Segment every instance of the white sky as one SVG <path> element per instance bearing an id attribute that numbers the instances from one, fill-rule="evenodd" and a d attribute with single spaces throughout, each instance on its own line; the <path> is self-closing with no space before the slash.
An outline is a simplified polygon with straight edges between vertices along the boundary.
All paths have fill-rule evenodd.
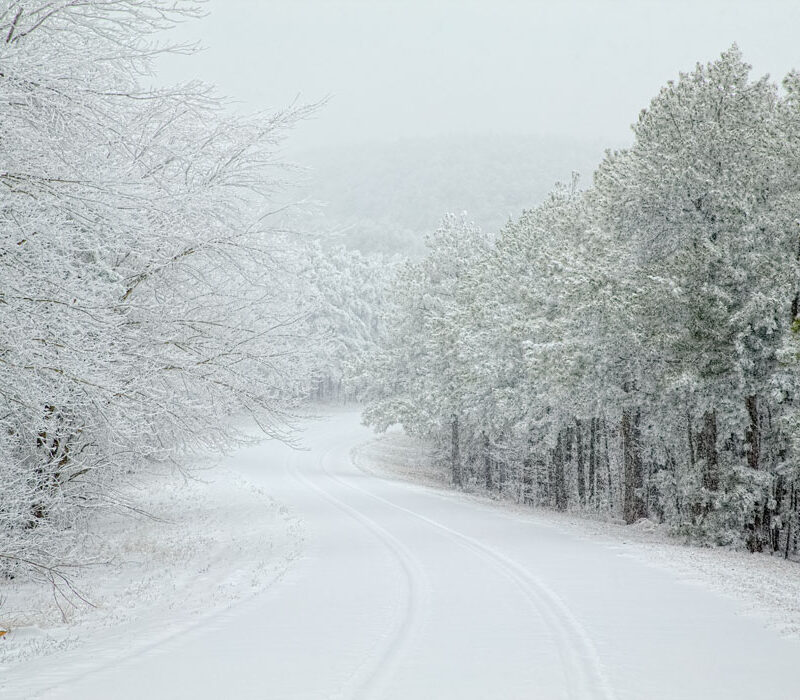
<path id="1" fill-rule="evenodd" d="M 757 75 L 768 73 L 778 78 L 800 63 L 800 2 L 777 0 L 624 1 L 504 0 L 209 0 L 207 18 L 180 27 L 177 37 L 202 40 L 205 52 L 188 58 L 173 57 L 161 63 L 159 80 L 173 81 L 194 78 L 213 83 L 247 110 L 276 108 L 298 97 L 309 102 L 331 95 L 331 101 L 315 120 L 300 127 L 292 137 L 296 147 L 397 139 L 406 137 L 491 132 L 597 139 L 612 147 L 630 142 L 629 126 L 667 80 L 715 57 L 736 40 Z"/>

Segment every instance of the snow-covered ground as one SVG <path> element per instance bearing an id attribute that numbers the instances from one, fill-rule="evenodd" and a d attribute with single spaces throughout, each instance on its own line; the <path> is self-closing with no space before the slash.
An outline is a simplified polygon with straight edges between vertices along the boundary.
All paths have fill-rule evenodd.
<path id="1" fill-rule="evenodd" d="M 302 529 L 299 521 L 261 489 L 224 464 L 210 470 L 193 471 L 190 475 L 160 471 L 144 476 L 135 489 L 128 486 L 123 499 L 149 515 L 104 514 L 94 522 L 96 564 L 74 573 L 73 582 L 92 607 L 71 596 L 72 603 L 54 597 L 50 588 L 29 584 L 3 584 L 0 622 L 11 631 L 0 643 L 0 697 L 37 697 L 48 688 L 57 688 L 69 677 L 73 677 L 143 651 L 206 621 L 239 601 L 252 597 L 279 577 L 302 548 Z"/>
<path id="2" fill-rule="evenodd" d="M 518 517 L 539 525 L 557 528 L 578 537 L 587 537 L 650 565 L 658 565 L 687 583 L 708 588 L 737 602 L 737 609 L 760 620 L 783 636 L 800 640 L 800 565 L 776 555 L 752 554 L 745 551 L 693 545 L 672 536 L 667 527 L 645 519 L 631 526 L 583 514 L 560 513 L 543 509 L 534 509 L 477 489 L 469 493 L 460 493 L 458 497 L 478 504 L 501 506 Z M 444 490 L 452 490 L 449 474 L 433 463 L 426 445 L 398 430 L 393 429 L 354 449 L 354 460 L 364 470 L 385 478 L 395 478 Z"/>
<path id="3" fill-rule="evenodd" d="M 662 541 L 661 534 L 534 513 L 426 485 L 380 476 L 357 465 L 381 468 L 370 432 L 360 426 L 357 411 L 340 411 L 307 427 L 305 451 L 295 451 L 273 442 L 246 449 L 226 461 L 227 466 L 277 499 L 303 520 L 304 551 L 268 589 L 243 596 L 233 605 L 199 617 L 183 603 L 181 586 L 162 585 L 158 612 L 99 631 L 80 618 L 75 621 L 76 646 L 0 668 L 2 698 L 31 697 L 91 700 L 109 698 L 287 698 L 504 699 L 732 700 L 759 697 L 781 700 L 797 699 L 796 663 L 800 656 L 800 643 L 749 611 L 742 599 L 721 594 L 704 569 L 735 572 L 728 564 L 735 553 L 684 549 Z M 277 525 L 291 523 L 266 500 L 263 532 L 256 512 L 219 516 L 217 533 L 210 534 L 201 521 L 193 533 L 212 548 L 234 536 L 225 525 L 248 532 L 247 542 L 258 542 L 268 568 L 291 557 L 292 545 L 274 545 L 275 537 L 294 543 L 296 536 Z M 797 585 L 797 570 L 765 558 L 750 559 L 776 566 L 767 584 Z M 184 569 L 165 548 L 159 564 L 139 563 L 155 577 L 160 565 L 177 574 Z M 228 552 L 215 577 L 239 566 L 238 554 Z M 199 572 L 187 570 L 184 581 L 190 589 Z M 219 601 L 226 589 L 216 588 L 210 599 Z M 684 569 L 697 569 L 690 581 Z M 140 543 L 141 556 L 151 545 Z M 138 602 L 142 590 L 129 595 Z M 18 644 L 10 634 L 6 646 Z"/>

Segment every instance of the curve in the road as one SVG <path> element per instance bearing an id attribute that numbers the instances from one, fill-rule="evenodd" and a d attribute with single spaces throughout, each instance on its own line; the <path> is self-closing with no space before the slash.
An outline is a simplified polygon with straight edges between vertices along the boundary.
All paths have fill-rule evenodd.
<path id="1" fill-rule="evenodd" d="M 431 588 L 427 575 L 418 558 L 410 552 L 406 546 L 373 519 L 354 508 L 306 476 L 299 470 L 294 470 L 294 476 L 304 484 L 318 493 L 321 497 L 365 527 L 372 535 L 382 543 L 397 562 L 405 578 L 406 595 L 402 610 L 398 609 L 394 629 L 385 639 L 381 649 L 373 658 L 366 670 L 363 664 L 354 674 L 353 685 L 349 698 L 368 698 L 379 697 L 381 691 L 390 680 L 406 650 L 412 643 L 428 614 Z M 329 472 L 325 465 L 340 447 L 334 446 L 325 452 L 321 460 L 321 471 L 329 480 L 348 486 Z"/>
<path id="2" fill-rule="evenodd" d="M 451 528 L 431 518 L 353 484 L 347 483 L 329 472 L 328 476 L 343 485 L 363 493 L 371 498 L 423 521 L 446 535 L 454 542 L 478 555 L 493 566 L 522 591 L 529 603 L 550 628 L 558 646 L 569 697 L 578 700 L 616 700 L 616 696 L 603 667 L 602 661 L 588 633 L 569 609 L 563 599 L 516 561 L 474 538 Z M 351 449 L 350 462 L 366 475 L 373 476 L 359 466 L 354 454 L 358 447 Z"/>

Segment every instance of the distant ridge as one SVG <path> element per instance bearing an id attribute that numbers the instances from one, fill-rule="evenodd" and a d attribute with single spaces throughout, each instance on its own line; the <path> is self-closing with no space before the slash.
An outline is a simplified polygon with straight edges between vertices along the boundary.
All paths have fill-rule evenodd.
<path id="1" fill-rule="evenodd" d="M 569 182 L 573 170 L 580 174 L 582 187 L 590 185 L 593 171 L 603 156 L 605 144 L 561 138 L 479 135 L 408 139 L 387 143 L 321 148 L 301 152 L 292 157 L 300 164 L 309 168 L 305 189 L 308 195 L 326 206 L 313 215 L 313 227 L 323 234 L 327 231 L 339 232 L 327 239 L 369 252 L 403 253 L 411 256 L 421 253 L 425 232 L 435 228 L 444 213 L 466 211 L 475 222 L 487 231 L 497 231 L 508 219 L 541 202 L 557 181 Z"/>

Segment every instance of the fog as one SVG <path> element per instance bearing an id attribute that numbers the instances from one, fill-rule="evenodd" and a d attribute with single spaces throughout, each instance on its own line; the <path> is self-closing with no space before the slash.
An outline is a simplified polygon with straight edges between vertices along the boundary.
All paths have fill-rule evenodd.
<path id="1" fill-rule="evenodd" d="M 175 35 L 184 41 L 200 41 L 206 49 L 199 55 L 162 60 L 158 81 L 200 79 L 215 84 L 245 110 L 278 108 L 297 98 L 310 102 L 331 97 L 323 112 L 295 132 L 291 143 L 297 148 L 442 135 L 515 134 L 597 140 L 612 147 L 630 141 L 630 125 L 666 81 L 702 62 L 713 60 L 735 40 L 757 73 L 780 77 L 799 63 L 795 28 L 800 24 L 800 2 L 621 2 L 449 1 L 269 0 L 209 0 L 206 18 L 183 25 Z"/>

